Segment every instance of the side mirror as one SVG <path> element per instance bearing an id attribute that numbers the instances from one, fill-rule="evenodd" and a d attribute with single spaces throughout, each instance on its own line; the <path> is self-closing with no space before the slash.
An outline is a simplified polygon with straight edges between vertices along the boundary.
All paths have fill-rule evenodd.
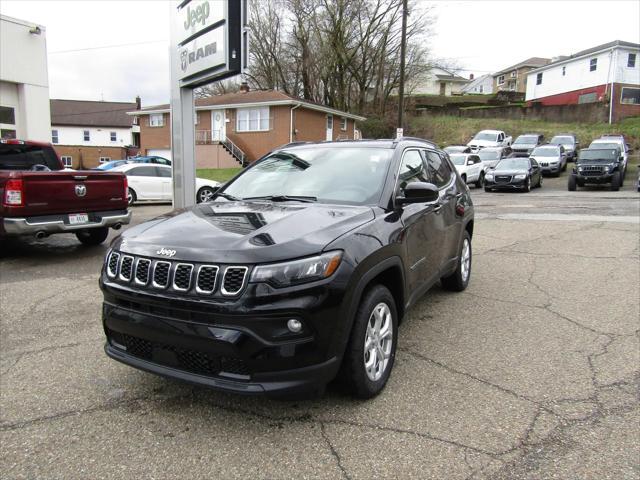
<path id="1" fill-rule="evenodd" d="M 396 203 L 400 205 L 404 204 L 433 202 L 439 199 L 439 192 L 437 187 L 431 183 L 423 182 L 412 182 L 407 185 L 404 190 L 405 196 L 403 197 L 396 197 Z"/>
<path id="2" fill-rule="evenodd" d="M 467 161 L 467 166 L 471 166 L 474 165 L 474 161 L 470 159 L 468 160 Z"/>

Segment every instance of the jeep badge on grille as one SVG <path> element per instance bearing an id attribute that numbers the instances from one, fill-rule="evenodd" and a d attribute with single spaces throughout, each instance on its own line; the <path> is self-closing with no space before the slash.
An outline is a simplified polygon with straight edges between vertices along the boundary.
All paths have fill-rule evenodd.
<path id="1" fill-rule="evenodd" d="M 158 250 L 157 250 L 156 254 L 166 256 L 170 258 L 174 256 L 175 256 L 176 252 L 177 254 L 176 250 L 167 249 L 163 247 Z"/>

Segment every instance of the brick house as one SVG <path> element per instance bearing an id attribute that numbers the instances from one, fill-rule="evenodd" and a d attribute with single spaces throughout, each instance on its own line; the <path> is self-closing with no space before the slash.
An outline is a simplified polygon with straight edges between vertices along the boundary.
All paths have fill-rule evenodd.
<path id="1" fill-rule="evenodd" d="M 527 104 L 537 103 L 543 105 L 563 105 L 601 102 L 608 106 L 611 120 L 615 122 L 627 117 L 640 115 L 640 44 L 617 40 L 593 47 L 559 59 L 542 67 L 530 71 L 526 94 Z"/>
<path id="2" fill-rule="evenodd" d="M 135 119 L 126 113 L 140 106 L 139 96 L 135 102 L 116 102 L 65 100 L 55 99 L 50 100 L 51 120 L 51 141 L 56 151 L 61 158 L 65 166 L 77 169 L 84 169 L 93 168 L 104 162 L 111 160 L 123 159 L 136 154 L 139 135 L 139 128 L 134 123 Z"/>
<path id="3" fill-rule="evenodd" d="M 532 57 L 493 74 L 493 91 L 496 92 L 504 90 L 525 93 L 527 85 L 527 76 L 528 72 L 535 68 L 541 67 L 551 62 L 551 59 L 536 57 Z"/>
<path id="4" fill-rule="evenodd" d="M 313 141 L 353 139 L 359 135 L 355 122 L 366 120 L 363 117 L 295 98 L 278 91 L 250 91 L 245 87 L 240 92 L 224 94 L 195 100 L 196 162 L 198 168 L 227 168 L 240 166 L 242 159 L 252 162 L 280 145 L 295 141 Z M 140 152 L 144 155 L 156 155 L 171 159 L 170 105 L 160 105 L 129 112 L 132 116 L 137 117 L 140 128 Z"/>

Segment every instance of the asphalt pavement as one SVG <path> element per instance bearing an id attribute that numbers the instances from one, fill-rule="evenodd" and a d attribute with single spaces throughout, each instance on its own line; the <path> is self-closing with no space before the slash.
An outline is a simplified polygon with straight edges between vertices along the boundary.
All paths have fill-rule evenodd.
<path id="1" fill-rule="evenodd" d="M 435 287 L 408 314 L 400 330 L 396 365 L 385 391 L 372 401 L 355 401 L 333 387 L 320 400 L 282 401 L 227 395 L 143 373 L 108 359 L 104 354 L 98 274 L 107 246 L 83 248 L 72 235 L 4 242 L 0 259 L 0 469 L 3 478 L 221 478 L 287 478 L 580 479 L 640 479 L 640 198 L 628 181 L 620 193 L 597 189 L 566 192 L 566 175 L 545 180 L 544 188 L 527 193 L 489 193 L 471 188 L 477 212 L 471 286 L 458 295 Z M 169 205 L 134 207 L 135 224 L 168 211 Z"/>

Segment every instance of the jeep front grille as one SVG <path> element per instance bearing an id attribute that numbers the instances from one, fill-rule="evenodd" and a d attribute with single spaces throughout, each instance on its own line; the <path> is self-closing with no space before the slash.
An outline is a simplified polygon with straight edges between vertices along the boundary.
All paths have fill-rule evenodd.
<path id="1" fill-rule="evenodd" d="M 120 257 L 120 254 L 116 252 L 112 252 L 109 257 L 108 264 L 107 273 L 109 277 L 114 278 L 117 276 Z"/>
<path id="2" fill-rule="evenodd" d="M 133 265 L 134 257 L 127 255 L 123 255 L 121 263 L 120 268 L 119 278 L 124 281 L 128 282 L 132 279 Z"/>
<path id="3" fill-rule="evenodd" d="M 241 291 L 243 287 L 247 271 L 247 267 L 235 266 L 225 268 L 221 291 L 224 295 L 235 295 Z"/>
<path id="4" fill-rule="evenodd" d="M 191 278 L 193 269 L 193 265 L 189 264 L 180 263 L 176 265 L 174 273 L 173 288 L 179 291 L 188 291 L 190 287 L 191 283 Z"/>
<path id="5" fill-rule="evenodd" d="M 196 289 L 198 293 L 209 294 L 215 290 L 216 280 L 219 269 L 217 266 L 207 265 L 202 265 L 198 270 L 197 278 Z"/>
<path id="6" fill-rule="evenodd" d="M 145 287 L 199 295 L 209 295 L 238 296 L 246 285 L 249 268 L 245 266 L 225 266 L 205 264 L 201 265 L 176 261 L 150 259 L 128 255 L 117 252 L 111 252 L 108 257 L 106 272 L 108 277 L 113 280 L 129 284 L 133 280 L 137 288 Z"/>
<path id="7" fill-rule="evenodd" d="M 158 261 L 155 265 L 153 277 L 153 286 L 157 288 L 166 288 L 169 283 L 169 278 L 171 263 L 164 261 Z"/>
<path id="8" fill-rule="evenodd" d="M 136 269 L 135 280 L 137 284 L 145 285 L 148 283 L 150 270 L 151 261 L 147 259 L 140 258 L 137 260 Z"/>

